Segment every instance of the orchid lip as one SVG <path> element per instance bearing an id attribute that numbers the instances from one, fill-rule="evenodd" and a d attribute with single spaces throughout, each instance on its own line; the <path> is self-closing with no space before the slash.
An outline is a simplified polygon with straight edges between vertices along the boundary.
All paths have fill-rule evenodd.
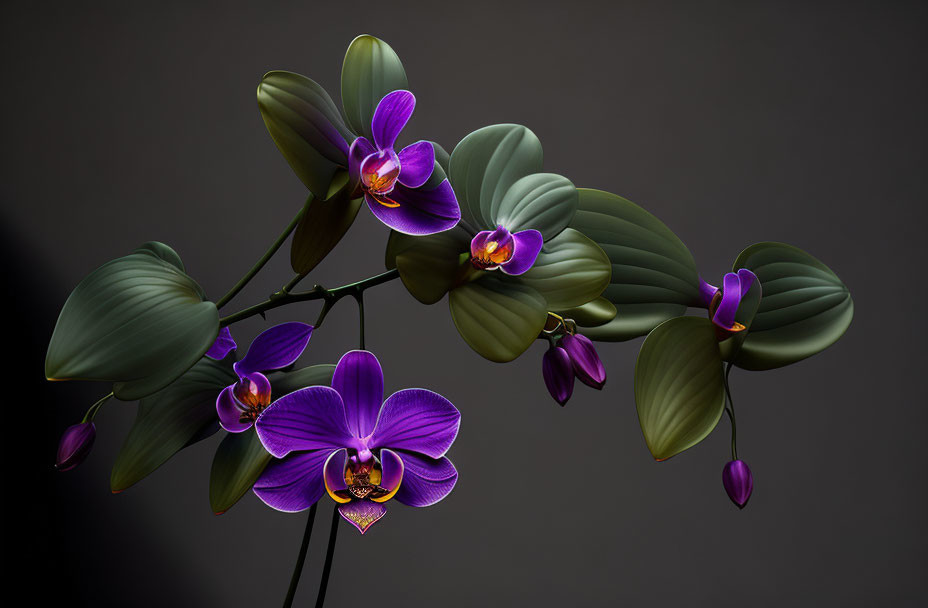
<path id="1" fill-rule="evenodd" d="M 362 183 L 365 190 L 374 195 L 384 195 L 392 192 L 397 182 L 401 168 L 399 157 L 392 149 L 378 151 L 369 155 L 362 161 L 360 170 Z"/>

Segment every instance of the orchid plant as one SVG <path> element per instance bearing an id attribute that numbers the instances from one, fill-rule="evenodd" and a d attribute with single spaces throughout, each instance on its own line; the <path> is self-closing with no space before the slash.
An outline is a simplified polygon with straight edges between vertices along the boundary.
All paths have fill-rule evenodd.
<path id="1" fill-rule="evenodd" d="M 748 503 L 754 482 L 749 466 L 738 457 L 734 406 L 728 378 L 733 368 L 764 370 L 787 366 L 820 352 L 838 340 L 851 323 L 854 302 L 835 272 L 806 252 L 786 244 L 766 241 L 744 248 L 717 288 L 701 278 L 688 248 L 664 223 L 634 203 L 609 192 L 577 187 L 567 176 L 543 171 L 542 143 L 529 128 L 515 124 L 490 125 L 465 136 L 448 154 L 440 144 L 423 139 L 398 149 L 396 144 L 417 103 L 398 55 L 384 41 L 364 34 L 350 44 L 341 71 L 341 108 L 317 82 L 292 72 L 270 71 L 258 84 L 258 106 L 271 137 L 309 193 L 305 204 L 257 263 L 219 300 L 210 300 L 171 247 L 153 241 L 92 271 L 65 301 L 49 345 L 44 369 L 49 380 L 92 380 L 112 386 L 79 422 L 64 431 L 56 458 L 59 471 L 73 469 L 90 454 L 96 433 L 93 417 L 111 399 L 139 402 L 138 416 L 114 464 L 110 485 L 115 493 L 130 488 L 184 448 L 221 430 L 225 435 L 215 454 L 209 485 L 210 506 L 217 515 L 232 507 L 249 491 L 278 512 L 309 511 L 303 544 L 283 606 L 293 603 L 319 501 L 326 495 L 336 503 L 317 605 L 323 605 L 340 518 L 363 534 L 384 517 L 391 499 L 416 508 L 435 505 L 451 494 L 459 474 L 446 455 L 457 437 L 461 415 L 456 406 L 431 389 L 404 389 L 384 398 L 383 368 L 364 341 L 364 300 L 367 290 L 398 278 L 417 302 L 432 306 L 447 297 L 451 318 L 464 343 L 490 362 L 507 363 L 521 358 L 537 340 L 548 345 L 542 356 L 542 381 L 561 407 L 572 398 L 575 380 L 602 390 L 608 374 L 594 344 L 644 338 L 634 372 L 634 398 L 646 447 L 661 462 L 703 441 L 727 412 L 731 424 L 731 458 L 723 467 L 722 486 L 739 509 Z M 296 289 L 350 228 L 363 201 L 386 228 L 385 272 L 335 288 Z M 296 367 L 314 332 L 319 332 L 329 311 L 347 296 L 358 301 L 359 347 L 342 355 L 336 364 Z M 263 331 L 241 358 L 230 328 L 240 321 L 295 302 L 320 301 L 321 308 L 315 321 L 278 324 Z M 264 301 L 220 314 L 291 236 L 292 277 Z M 688 309 L 706 309 L 707 315 L 687 315 Z"/>

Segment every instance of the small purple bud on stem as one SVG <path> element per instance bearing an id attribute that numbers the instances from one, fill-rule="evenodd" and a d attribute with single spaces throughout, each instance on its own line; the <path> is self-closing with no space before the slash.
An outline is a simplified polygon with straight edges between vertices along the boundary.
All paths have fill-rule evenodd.
<path id="1" fill-rule="evenodd" d="M 555 346 L 547 351 L 543 357 L 543 376 L 546 387 L 553 398 L 563 407 L 572 395 L 574 384 L 574 372 L 570 357 L 567 352 L 562 348 Z"/>
<path id="2" fill-rule="evenodd" d="M 74 468 L 83 462 L 91 450 L 95 440 L 95 425 L 91 422 L 83 422 L 67 428 L 62 435 L 60 440 L 57 454 L 56 469 L 60 471 L 66 471 Z"/>
<path id="3" fill-rule="evenodd" d="M 580 334 L 566 334 L 559 341 L 559 346 L 566 350 L 571 360 L 576 376 L 585 384 L 598 390 L 602 389 L 606 381 L 606 372 L 593 343 L 589 338 Z"/>
<path id="4" fill-rule="evenodd" d="M 753 488 L 753 476 L 747 464 L 741 460 L 735 460 L 727 463 L 724 468 L 722 478 L 724 487 L 729 497 L 735 505 L 736 505 L 742 510 L 747 503 L 751 495 Z"/>

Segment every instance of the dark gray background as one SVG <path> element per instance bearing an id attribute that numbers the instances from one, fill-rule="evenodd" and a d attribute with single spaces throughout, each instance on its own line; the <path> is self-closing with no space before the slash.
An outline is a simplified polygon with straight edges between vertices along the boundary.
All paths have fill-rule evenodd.
<path id="1" fill-rule="evenodd" d="M 4 543 L 11 583 L 37 572 L 51 583 L 32 589 L 43 598 L 93 606 L 275 606 L 282 600 L 306 516 L 275 513 L 250 494 L 225 516 L 212 516 L 207 499 L 208 468 L 219 436 L 188 449 L 131 490 L 113 497 L 108 490 L 109 468 L 134 416 L 135 405 L 112 403 L 98 417 L 99 442 L 85 466 L 63 475 L 51 471 L 57 437 L 106 388 L 43 382 L 42 361 L 59 306 L 84 274 L 150 238 L 170 243 L 212 297 L 219 297 L 251 264 L 302 204 L 305 192 L 267 136 L 255 104 L 254 89 L 264 71 L 285 68 L 312 76 L 337 97 L 341 58 L 352 37 L 365 31 L 386 39 L 401 55 L 419 104 L 407 138 L 429 137 L 451 148 L 465 134 L 488 123 L 519 122 L 535 130 L 545 147 L 547 169 L 629 197 L 662 218 L 690 246 L 705 277 L 719 277 L 743 247 L 760 240 L 782 240 L 811 251 L 844 278 L 856 301 L 856 319 L 838 346 L 783 371 L 733 374 L 742 456 L 755 471 L 755 494 L 742 513 L 730 504 L 719 482 L 728 447 L 728 422 L 696 448 L 662 465 L 651 460 L 638 428 L 630 382 L 639 341 L 600 347 L 610 378 L 602 394 L 580 386 L 564 410 L 548 397 L 541 379 L 541 344 L 505 367 L 482 360 L 457 336 L 445 303 L 423 308 L 397 282 L 369 292 L 368 344 L 384 363 L 388 390 L 421 385 L 445 394 L 464 412 L 461 434 L 450 453 L 461 475 L 453 495 L 432 509 L 395 508 L 365 537 L 342 525 L 328 606 L 618 605 L 913 606 L 925 603 L 926 530 L 924 353 L 926 144 L 926 4 L 901 2 L 768 3 L 736 2 L 407 3 L 383 1 L 198 6 L 21 3 L 4 7 L 0 37 L 4 83 L 0 180 L 7 319 L 7 349 L 21 363 L 4 380 L 7 389 L 27 386 L 29 395 L 4 402 L 7 485 Z M 333 286 L 381 271 L 386 230 L 364 208 L 347 238 L 309 280 Z M 356 343 L 356 312 L 350 300 L 339 306 L 312 341 L 305 362 L 331 362 Z M 313 602 L 332 502 L 324 499 L 297 605 Z M 229 307 L 230 311 L 261 299 L 291 276 L 285 252 Z M 275 310 L 267 322 L 314 318 L 315 306 Z M 258 318 L 236 331 L 244 342 L 265 326 Z"/>

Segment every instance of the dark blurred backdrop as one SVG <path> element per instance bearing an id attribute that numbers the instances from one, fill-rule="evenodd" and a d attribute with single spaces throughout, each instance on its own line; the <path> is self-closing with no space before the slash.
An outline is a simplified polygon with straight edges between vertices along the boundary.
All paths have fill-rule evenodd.
<path id="1" fill-rule="evenodd" d="M 329 594 L 330 608 L 373 602 L 379 606 L 823 606 L 924 605 L 926 557 L 925 408 L 925 253 L 928 78 L 925 3 L 913 2 L 536 2 L 127 3 L 21 3 L 4 6 L 0 35 L 3 88 L 0 191 L 5 282 L 6 388 L 29 390 L 4 402 L 6 589 L 22 588 L 28 575 L 49 582 L 26 588 L 49 605 L 125 606 L 276 606 L 282 601 L 306 516 L 275 513 L 250 494 L 224 516 L 211 515 L 206 491 L 216 436 L 178 455 L 150 477 L 119 496 L 109 493 L 109 469 L 135 414 L 134 404 L 109 403 L 98 417 L 98 445 L 83 467 L 62 475 L 51 470 L 58 436 L 106 387 L 43 381 L 43 357 L 60 305 L 84 274 L 150 239 L 169 242 L 212 297 L 218 297 L 248 268 L 301 205 L 306 194 L 265 131 L 255 103 L 255 85 L 270 68 L 309 74 L 337 97 L 341 58 L 353 36 L 367 32 L 387 40 L 401 55 L 419 105 L 406 139 L 432 138 L 450 150 L 466 133 L 486 124 L 517 121 L 532 128 L 544 142 L 546 169 L 632 199 L 660 217 L 689 245 L 705 277 L 718 277 L 745 246 L 761 240 L 782 240 L 811 251 L 844 278 L 856 301 L 856 319 L 838 345 L 798 365 L 769 373 L 733 373 L 741 455 L 755 472 L 755 495 L 742 513 L 729 503 L 719 479 L 728 454 L 728 422 L 696 448 L 661 465 L 650 458 L 636 420 L 631 379 L 639 341 L 601 346 L 610 377 L 602 394 L 580 386 L 564 410 L 550 400 L 541 381 L 541 343 L 505 367 L 482 360 L 457 336 L 445 303 L 423 308 L 396 282 L 368 293 L 368 345 L 384 362 L 388 390 L 422 385 L 447 395 L 464 413 L 461 433 L 450 454 L 461 474 L 451 497 L 431 509 L 396 508 L 364 538 L 343 524 Z M 307 281 L 333 286 L 381 271 L 386 231 L 364 208 L 347 238 Z M 334 311 L 303 359 L 331 363 L 356 343 L 356 311 L 349 300 Z M 332 501 L 323 500 L 297 606 L 314 599 Z M 262 299 L 291 276 L 285 252 L 229 306 L 230 311 Z M 315 318 L 314 305 L 274 310 L 266 323 Z M 244 342 L 266 325 L 254 317 L 237 334 Z"/>

